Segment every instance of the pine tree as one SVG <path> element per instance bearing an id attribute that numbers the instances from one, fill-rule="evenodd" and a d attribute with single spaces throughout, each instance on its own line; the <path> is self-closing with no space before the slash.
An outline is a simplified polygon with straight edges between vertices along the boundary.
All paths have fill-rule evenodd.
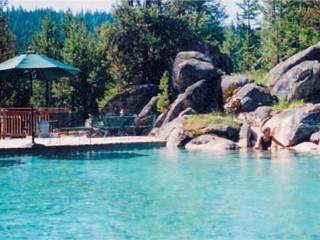
<path id="1" fill-rule="evenodd" d="M 114 16 L 117 21 L 113 24 L 104 24 L 103 31 L 107 40 L 108 50 L 108 59 L 111 63 L 111 73 L 118 84 L 124 87 L 132 85 L 151 83 L 158 84 L 163 73 L 169 66 L 172 60 L 179 51 L 184 50 L 189 47 L 197 45 L 200 39 L 190 28 L 188 21 L 185 20 L 166 12 L 161 13 L 157 7 L 148 8 L 140 7 L 131 7 L 127 4 L 123 4 L 114 9 Z"/>
<path id="2" fill-rule="evenodd" d="M 240 65 L 240 70 L 248 70 L 252 67 L 255 62 L 259 57 L 258 51 L 259 45 L 259 38 L 257 32 L 257 26 L 254 25 L 257 23 L 257 18 L 260 13 L 259 8 L 258 0 L 242 0 L 238 5 L 241 10 L 237 17 L 239 24 L 238 22 L 239 28 L 243 30 L 242 34 L 243 43 L 240 51 L 243 53 L 244 58 Z"/>
<path id="3" fill-rule="evenodd" d="M 32 47 L 38 54 L 42 54 L 46 56 L 57 60 L 61 60 L 61 54 L 60 56 L 62 45 L 61 40 L 61 35 L 57 28 L 56 24 L 54 22 L 50 17 L 50 13 L 49 10 L 47 14 L 44 18 L 42 22 L 42 27 L 40 31 L 36 32 L 32 39 Z M 46 106 L 46 107 L 50 106 L 51 87 L 52 83 L 47 79 L 38 79 L 41 81 L 37 84 L 35 84 L 34 93 L 37 104 L 41 106 Z"/>
<path id="4" fill-rule="evenodd" d="M 104 91 L 104 85 L 101 87 L 101 77 L 96 78 L 99 69 L 101 57 L 98 57 L 97 44 L 92 34 L 89 33 L 83 20 L 84 19 L 77 20 L 69 16 L 65 21 L 65 33 L 66 37 L 62 54 L 63 58 L 65 62 L 74 66 L 81 70 L 78 76 L 62 80 L 54 85 L 54 90 L 58 103 L 71 107 L 72 111 L 81 112 L 85 119 L 89 113 L 97 116 L 98 112 L 97 98 L 102 98 Z M 61 89 L 62 85 L 66 89 Z"/>
<path id="5" fill-rule="evenodd" d="M 320 37 L 319 27 L 320 29 L 320 21 L 319 17 L 320 13 L 320 1 L 316 0 L 301 1 L 299 0 L 264 0 L 262 9 L 263 17 L 263 22 L 261 34 L 263 62 L 267 70 L 296 53 L 318 42 Z"/>
<path id="6" fill-rule="evenodd" d="M 0 5 L 0 63 L 8 59 L 13 56 L 14 43 L 14 39 L 12 35 L 8 29 L 8 18 L 3 12 L 2 5 Z M 16 101 L 18 105 L 24 102 L 19 98 L 24 95 L 22 90 L 22 94 L 18 94 L 20 93 L 21 86 L 23 86 L 23 81 L 17 81 L 0 81 L 0 95 L 1 103 L 0 103 L 2 107 L 9 106 L 13 106 Z"/>
<path id="7" fill-rule="evenodd" d="M 41 30 L 35 33 L 32 39 L 32 45 L 34 49 L 38 54 L 42 54 L 47 56 L 48 57 L 58 60 L 60 60 L 61 56 L 60 54 L 61 52 L 62 45 L 61 38 L 61 34 L 58 29 L 55 23 L 51 18 L 50 16 L 50 12 L 48 12 L 46 16 L 44 18 L 42 22 L 42 25 Z"/>
<path id="8" fill-rule="evenodd" d="M 283 12 L 284 0 L 264 0 L 264 4 L 262 5 L 263 21 L 261 35 L 261 50 L 263 59 L 263 63 L 265 68 L 269 69 L 276 65 L 283 59 L 284 55 L 284 44 L 282 40 L 285 32 L 282 26 L 283 19 L 282 21 Z"/>
<path id="9" fill-rule="evenodd" d="M 241 49 L 242 45 L 242 39 L 239 32 L 240 31 L 240 27 L 238 27 L 232 22 L 230 25 L 225 27 L 224 30 L 224 37 L 225 39 L 221 47 L 221 51 L 227 54 L 232 60 L 235 72 L 239 72 L 241 63 L 243 60 L 243 53 L 238 49 Z"/>
<path id="10" fill-rule="evenodd" d="M 1 15 L 1 12 L 0 15 L 0 62 L 2 62 L 12 57 L 13 53 L 14 43 L 14 39 L 12 35 L 8 30 L 7 17 L 6 15 Z"/>

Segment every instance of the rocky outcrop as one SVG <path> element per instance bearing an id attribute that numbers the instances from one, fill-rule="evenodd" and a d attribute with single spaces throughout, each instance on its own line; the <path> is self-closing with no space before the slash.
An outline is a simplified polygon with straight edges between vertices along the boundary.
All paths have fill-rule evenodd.
<path id="1" fill-rule="evenodd" d="M 294 99 L 302 99 L 309 100 L 316 99 L 319 95 L 318 91 L 320 90 L 320 63 L 317 61 L 306 61 L 299 64 L 292 68 L 288 71 L 277 81 L 272 89 L 272 93 L 278 97 L 283 99 L 289 102 Z"/>
<path id="2" fill-rule="evenodd" d="M 258 107 L 263 106 L 271 106 L 273 103 L 274 99 L 268 91 L 264 88 L 256 85 L 257 84 L 252 83 L 246 85 L 242 88 L 234 95 L 232 97 L 228 103 L 224 106 L 226 112 L 228 112 L 229 107 L 230 108 L 234 109 L 236 113 L 245 112 L 250 112 L 256 110 Z M 234 102 L 236 102 L 236 106 L 232 106 Z"/>
<path id="3" fill-rule="evenodd" d="M 318 131 L 314 133 L 310 136 L 310 141 L 316 144 L 319 144 L 320 140 L 320 131 Z"/>
<path id="4" fill-rule="evenodd" d="M 185 116 L 189 115 L 196 114 L 196 112 L 193 108 L 189 107 L 187 108 L 179 114 L 178 118 L 179 116 L 179 118 Z"/>
<path id="5" fill-rule="evenodd" d="M 199 130 L 202 135 L 211 134 L 234 141 L 238 141 L 239 139 L 239 129 L 233 128 L 235 127 L 228 126 L 224 124 L 212 124 L 214 125 L 209 125 L 203 129 Z"/>
<path id="6" fill-rule="evenodd" d="M 258 126 L 261 128 L 262 128 L 266 121 L 271 118 L 271 117 L 277 113 L 274 109 L 273 107 L 265 106 L 261 106 L 263 107 L 258 107 L 255 111 L 251 112 L 245 112 L 238 114 L 237 119 L 252 126 Z"/>
<path id="7" fill-rule="evenodd" d="M 162 113 L 156 118 L 155 125 L 156 128 L 160 128 L 163 124 L 164 120 L 165 121 L 167 114 L 167 112 L 163 112 L 165 113 Z"/>
<path id="8" fill-rule="evenodd" d="M 273 107 L 263 106 L 258 108 L 253 112 L 253 114 L 255 119 L 259 121 L 260 122 L 270 117 L 274 114 L 274 109 Z"/>
<path id="9" fill-rule="evenodd" d="M 137 118 L 138 118 L 138 122 L 141 118 L 142 119 L 147 117 L 158 113 L 157 108 L 157 102 L 159 98 L 159 96 L 155 96 L 151 98 L 151 99 L 143 109 L 142 109 Z"/>
<path id="10" fill-rule="evenodd" d="M 252 133 L 250 125 L 247 123 L 243 123 L 240 128 L 239 136 L 239 140 L 238 144 L 240 147 L 244 147 L 244 148 L 252 146 L 251 145 L 251 137 Z"/>
<path id="11" fill-rule="evenodd" d="M 316 60 L 320 61 L 320 42 L 315 45 L 312 46 L 301 52 L 296 54 L 289 58 L 285 61 L 281 63 L 280 63 L 276 66 L 269 72 L 267 77 L 269 82 L 273 85 L 286 73 L 291 69 L 297 65 L 305 61 L 312 61 Z"/>
<path id="12" fill-rule="evenodd" d="M 168 123 L 179 116 L 179 114 L 189 107 L 200 113 L 204 111 L 203 110 L 206 106 L 205 102 L 207 95 L 207 84 L 205 80 L 201 80 L 187 88 L 185 92 L 182 94 L 180 94 L 170 107 L 170 109 L 163 124 L 167 124 Z"/>
<path id="13" fill-rule="evenodd" d="M 185 147 L 189 150 L 205 151 L 210 152 L 219 152 L 227 150 L 234 150 L 239 149 L 239 146 L 235 143 L 229 140 L 212 135 L 202 135 L 190 141 Z"/>
<path id="14" fill-rule="evenodd" d="M 219 78 L 217 72 L 215 68 L 212 64 L 210 58 L 202 53 L 193 51 L 188 52 L 182 52 L 178 53 L 174 62 L 173 71 L 174 72 L 173 77 L 173 84 L 174 88 L 178 90 L 181 93 L 185 91 L 188 87 L 201 80 L 214 81 L 215 78 Z"/>
<path id="15" fill-rule="evenodd" d="M 310 142 L 305 142 L 301 143 L 291 148 L 294 150 L 298 152 L 312 154 L 319 154 L 319 150 L 318 145 L 315 144 Z"/>
<path id="16" fill-rule="evenodd" d="M 118 114 L 122 108 L 125 114 L 126 113 L 139 114 L 144 107 L 148 104 L 152 97 L 157 96 L 159 89 L 157 85 L 149 84 L 145 85 L 142 85 L 131 88 L 117 94 L 111 99 L 108 102 L 102 110 L 102 114 L 114 113 Z"/>
<path id="17" fill-rule="evenodd" d="M 223 77 L 222 75 L 221 85 L 223 98 L 223 102 L 225 103 L 237 92 L 235 91 L 247 84 L 255 82 L 254 81 L 254 80 L 246 76 L 242 75 L 224 75 Z"/>
<path id="18" fill-rule="evenodd" d="M 193 137 L 192 133 L 184 130 L 183 125 L 187 118 L 187 116 L 182 116 L 184 117 L 177 118 L 175 119 L 171 122 L 162 126 L 159 131 L 157 135 L 159 138 L 167 141 L 167 146 L 170 147 L 178 147 L 183 146 L 189 141 L 193 138 Z"/>
<path id="19" fill-rule="evenodd" d="M 285 145 L 293 146 L 300 143 L 304 141 L 308 141 L 311 135 L 317 131 L 320 124 L 320 104 L 310 104 L 302 108 L 299 108 L 286 110 L 274 116 L 267 122 L 266 122 L 265 126 L 270 127 L 274 136 L 281 142 Z"/>

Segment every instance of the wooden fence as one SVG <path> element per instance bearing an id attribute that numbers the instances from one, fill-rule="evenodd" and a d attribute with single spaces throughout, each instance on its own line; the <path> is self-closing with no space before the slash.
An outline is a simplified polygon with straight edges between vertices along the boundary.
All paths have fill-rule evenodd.
<path id="1" fill-rule="evenodd" d="M 15 138 L 24 137 L 31 134 L 31 112 L 30 108 L 0 108 L 0 138 L 11 137 Z M 34 118 L 33 122 L 34 124 L 33 128 L 37 134 L 37 125 L 40 120 L 47 120 L 50 124 L 50 131 L 54 130 L 52 129 L 71 125 L 70 124 L 70 117 L 71 113 L 69 109 L 63 108 L 40 108 L 34 110 Z"/>

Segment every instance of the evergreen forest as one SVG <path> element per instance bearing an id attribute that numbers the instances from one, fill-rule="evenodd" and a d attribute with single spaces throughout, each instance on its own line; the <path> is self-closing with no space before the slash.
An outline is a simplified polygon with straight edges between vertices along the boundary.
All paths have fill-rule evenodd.
<path id="1" fill-rule="evenodd" d="M 219 0 L 122 0 L 113 8 L 111 13 L 97 12 L 83 12 L 74 14 L 70 11 L 62 12 L 46 9 L 27 11 L 21 8 L 8 10 L 0 9 L 0 63 L 25 51 L 30 45 L 38 53 L 64 62 L 80 69 L 77 77 L 57 79 L 49 83 L 49 106 L 60 107 L 67 107 L 86 116 L 90 113 L 96 115 L 109 99 L 117 93 L 131 86 L 150 83 L 159 85 L 164 73 L 168 74 L 177 53 L 181 51 L 206 49 L 217 47 L 232 58 L 235 73 L 255 74 L 262 83 L 267 71 L 294 54 L 318 42 L 320 38 L 320 0 L 238 0 L 239 11 L 235 20 L 229 24 L 224 24 L 227 17 L 225 8 Z M 23 78 L 0 82 L 0 107 L 29 107 L 28 98 L 29 86 Z M 45 106 L 45 81 L 38 79 L 34 84 L 35 102 L 37 106 Z"/>

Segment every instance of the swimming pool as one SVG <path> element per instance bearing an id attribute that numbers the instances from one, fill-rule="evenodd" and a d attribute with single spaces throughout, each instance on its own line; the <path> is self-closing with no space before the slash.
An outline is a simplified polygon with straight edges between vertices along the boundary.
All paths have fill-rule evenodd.
<path id="1" fill-rule="evenodd" d="M 188 152 L 180 149 L 172 150 L 164 148 L 148 148 L 142 149 L 131 148 L 84 151 L 74 150 L 67 152 L 46 153 L 36 156 L 0 157 L 0 233 L 1 239 L 190 239 L 320 239 L 320 162 L 318 157 L 290 153 L 284 150 L 271 155 L 244 151 L 213 154 Z"/>

